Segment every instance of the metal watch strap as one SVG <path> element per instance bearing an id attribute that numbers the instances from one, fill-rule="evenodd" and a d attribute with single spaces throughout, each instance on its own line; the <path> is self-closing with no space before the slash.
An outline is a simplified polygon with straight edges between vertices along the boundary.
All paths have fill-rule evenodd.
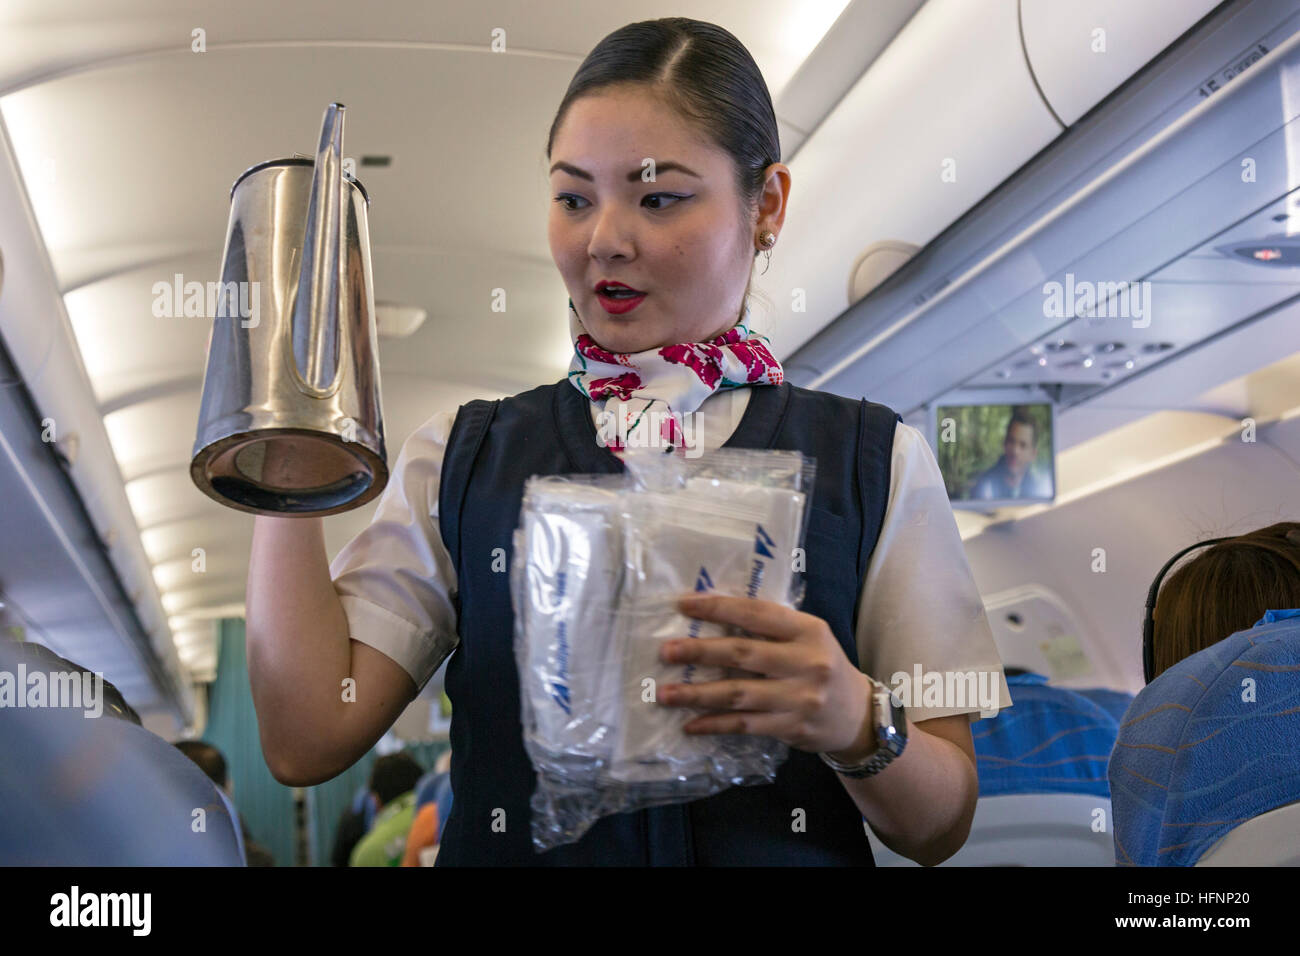
<path id="1" fill-rule="evenodd" d="M 885 735 L 877 725 L 876 729 L 878 746 L 869 758 L 858 764 L 845 764 L 823 753 L 817 754 L 823 761 L 838 773 L 850 778 L 860 779 L 872 776 L 880 772 L 901 754 L 906 744 L 906 735 L 895 732 L 889 739 L 889 743 L 898 743 L 897 751 L 886 745 Z M 886 686 L 872 678 L 873 691 L 871 709 L 873 724 L 875 720 L 875 698 L 883 693 L 890 698 L 892 707 L 893 698 Z"/>
<path id="2" fill-rule="evenodd" d="M 843 764 L 824 754 L 819 754 L 824 761 L 837 772 L 847 777 L 854 778 L 865 778 L 875 775 L 885 768 L 896 756 L 893 752 L 879 747 L 865 763 L 858 765 Z"/>

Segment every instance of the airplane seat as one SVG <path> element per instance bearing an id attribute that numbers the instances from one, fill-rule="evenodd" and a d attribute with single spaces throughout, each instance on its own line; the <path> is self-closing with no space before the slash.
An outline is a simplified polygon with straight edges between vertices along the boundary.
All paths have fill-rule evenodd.
<path id="1" fill-rule="evenodd" d="M 971 725 L 982 797 L 1016 794 L 1082 793 L 1109 798 L 1106 764 L 1118 733 L 1118 719 L 1084 692 L 1052 685 L 1044 675 L 1027 671 L 1006 676 L 1013 706 Z"/>
<path id="2" fill-rule="evenodd" d="M 1300 687 L 1300 609 L 1270 610 L 1252 628 L 1240 631 L 1168 668 L 1138 694 L 1125 716 L 1108 770 L 1115 815 L 1115 857 L 1118 865 L 1169 866 L 1295 863 L 1300 855 Z"/>
<path id="3" fill-rule="evenodd" d="M 1111 806 L 1109 799 L 1091 794 L 1058 792 L 1054 793 L 1010 794 L 978 798 L 969 838 L 959 851 L 940 865 L 954 867 L 1024 866 L 1113 866 L 1113 851 L 1109 825 Z M 884 846 L 874 833 L 868 832 L 876 867 L 906 867 L 919 865 Z"/>
<path id="4" fill-rule="evenodd" d="M 1202 855 L 1195 865 L 1199 867 L 1274 866 L 1300 866 L 1300 801 L 1270 811 L 1245 821 L 1232 829 Z"/>
<path id="5" fill-rule="evenodd" d="M 1119 726 L 1111 712 L 1082 692 L 1051 686 L 1042 674 L 1026 672 L 1006 676 L 1014 706 L 972 725 L 980 789 L 970 834 L 963 847 L 941 866 L 1112 866 L 1111 813 L 1106 766 Z M 877 866 L 917 865 L 887 849 L 869 833 Z"/>
<path id="6" fill-rule="evenodd" d="M 1073 692 L 1090 700 L 1099 706 L 1113 717 L 1117 727 L 1134 698 L 1132 693 L 1104 688 L 1073 688 Z"/>
<path id="7" fill-rule="evenodd" d="M 218 788 L 195 763 L 162 738 L 105 708 L 99 716 L 87 716 L 81 707 L 0 707 L 0 767 L 10 768 L 0 776 L 0 864 L 11 866 L 62 866 L 243 865 L 236 825 Z M 0 671 L 18 675 L 22 655 L 0 642 Z M 19 695 L 27 689 L 14 684 Z"/>

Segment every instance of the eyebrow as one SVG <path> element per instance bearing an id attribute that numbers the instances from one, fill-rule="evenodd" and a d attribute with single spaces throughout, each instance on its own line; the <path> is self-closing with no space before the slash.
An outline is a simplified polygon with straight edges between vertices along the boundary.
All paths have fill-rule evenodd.
<path id="1" fill-rule="evenodd" d="M 576 177 L 594 182 L 594 178 L 590 173 L 564 162 L 555 162 L 550 171 L 552 174 L 558 170 L 566 172 Z M 679 171 L 698 178 L 702 178 L 696 173 L 682 164 L 674 162 L 659 163 L 654 166 L 656 177 L 660 172 Z M 642 169 L 638 168 L 629 172 L 626 178 L 628 182 L 636 182 L 642 177 Z"/>

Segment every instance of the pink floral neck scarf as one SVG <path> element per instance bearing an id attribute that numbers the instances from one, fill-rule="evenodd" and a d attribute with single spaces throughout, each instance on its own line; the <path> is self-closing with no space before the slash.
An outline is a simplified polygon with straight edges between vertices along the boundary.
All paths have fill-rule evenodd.
<path id="1" fill-rule="evenodd" d="M 768 349 L 766 337 L 748 330 L 749 307 L 740 323 L 708 342 L 676 344 L 634 353 L 613 353 L 599 347 L 586 330 L 569 300 L 570 332 L 575 344 L 568 379 L 591 402 L 606 401 L 605 412 L 611 416 L 598 431 L 611 440 L 601 442 L 617 453 L 634 446 L 653 446 L 685 456 L 688 449 L 681 415 L 697 412 L 704 400 L 718 391 L 763 384 L 778 385 L 784 381 L 783 368 Z M 658 436 L 652 429 L 658 423 Z M 626 443 L 616 436 L 627 436 Z"/>

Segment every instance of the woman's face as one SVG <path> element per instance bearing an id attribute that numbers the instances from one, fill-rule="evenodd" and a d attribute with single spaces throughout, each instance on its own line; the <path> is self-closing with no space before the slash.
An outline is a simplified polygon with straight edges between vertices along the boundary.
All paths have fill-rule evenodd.
<path id="1" fill-rule="evenodd" d="M 704 341 L 731 328 L 740 318 L 756 245 L 754 221 L 742 221 L 731 156 L 697 137 L 672 111 L 643 90 L 623 90 L 588 95 L 573 102 L 555 137 L 551 157 L 551 205 L 548 232 L 552 255 L 583 325 L 601 347 L 614 352 L 636 352 L 680 342 Z M 647 294 L 637 306 L 621 314 L 609 313 L 594 289 L 600 281 L 615 281 Z M 655 181 L 643 181 L 643 170 L 652 168 Z"/>

